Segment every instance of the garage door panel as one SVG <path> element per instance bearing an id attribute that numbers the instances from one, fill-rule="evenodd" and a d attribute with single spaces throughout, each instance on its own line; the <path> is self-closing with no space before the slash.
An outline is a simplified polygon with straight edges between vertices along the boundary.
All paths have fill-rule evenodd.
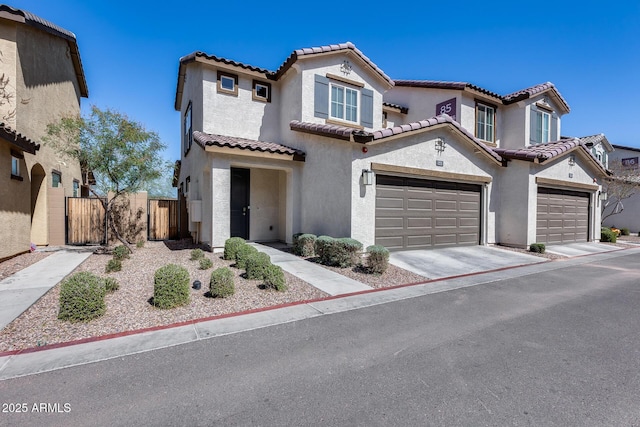
<path id="1" fill-rule="evenodd" d="M 539 187 L 537 201 L 538 205 L 536 222 L 537 226 L 537 233 L 536 237 L 538 242 L 548 244 L 587 241 L 588 237 L 589 211 L 589 194 L 568 190 L 554 189 Z"/>
<path id="2" fill-rule="evenodd" d="M 410 178 L 390 177 L 378 175 L 377 179 L 376 194 L 376 244 L 384 245 L 391 250 L 419 248 L 429 248 L 437 246 L 467 245 L 480 243 L 480 185 L 434 181 Z M 401 229 L 399 218 L 404 219 Z M 402 204 L 396 199 L 402 199 Z"/>

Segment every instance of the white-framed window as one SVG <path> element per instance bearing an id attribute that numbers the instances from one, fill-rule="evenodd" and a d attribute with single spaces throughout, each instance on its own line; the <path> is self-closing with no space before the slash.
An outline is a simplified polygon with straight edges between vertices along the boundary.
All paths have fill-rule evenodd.
<path id="1" fill-rule="evenodd" d="M 80 186 L 79 181 L 74 179 L 73 182 L 73 197 L 79 197 L 79 190 Z"/>
<path id="2" fill-rule="evenodd" d="M 52 171 L 52 187 L 56 188 L 61 186 L 62 182 L 61 176 L 61 172 L 57 171 Z"/>
<path id="3" fill-rule="evenodd" d="M 545 143 L 550 142 L 550 127 L 551 117 L 549 113 L 542 111 L 536 111 L 536 141 L 539 141 L 541 143 Z"/>
<path id="4" fill-rule="evenodd" d="M 230 94 L 238 96 L 238 76 L 234 74 L 228 73 L 222 71 L 218 71 L 217 76 L 217 86 L 218 92 Z"/>
<path id="5" fill-rule="evenodd" d="M 222 88 L 229 91 L 234 91 L 235 87 L 235 80 L 229 76 L 223 75 L 220 80 Z"/>
<path id="6" fill-rule="evenodd" d="M 493 142 L 495 141 L 495 108 L 481 103 L 476 103 L 476 137 L 484 141 Z"/>
<path id="7" fill-rule="evenodd" d="M 191 147 L 193 138 L 192 125 L 192 104 L 190 101 L 185 112 L 184 117 L 183 130 L 184 128 L 184 153 L 187 153 Z"/>
<path id="8" fill-rule="evenodd" d="M 357 123 L 359 122 L 359 112 L 358 108 L 359 100 L 359 91 L 355 89 L 333 83 L 330 83 L 330 118 Z"/>
<path id="9" fill-rule="evenodd" d="M 253 91 L 252 96 L 253 100 L 261 101 L 266 102 L 271 102 L 271 84 L 258 81 L 254 79 L 253 84 Z"/>
<path id="10" fill-rule="evenodd" d="M 20 176 L 20 159 L 17 157 L 12 155 L 11 158 L 11 175 L 16 176 L 16 177 Z"/>

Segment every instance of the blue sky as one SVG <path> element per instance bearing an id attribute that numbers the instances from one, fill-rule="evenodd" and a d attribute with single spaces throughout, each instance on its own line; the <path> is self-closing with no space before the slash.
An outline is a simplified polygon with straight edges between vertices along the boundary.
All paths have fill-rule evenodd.
<path id="1" fill-rule="evenodd" d="M 546 81 L 552 81 L 571 106 L 571 112 L 563 118 L 562 135 L 581 136 L 604 133 L 613 144 L 640 147 L 640 137 L 635 127 L 640 118 L 640 2 L 562 1 L 536 3 L 519 1 L 383 2 L 353 0 L 348 3 L 317 3 L 219 2 L 203 1 L 173 2 L 151 1 L 22 0 L 8 5 L 29 11 L 76 34 L 89 89 L 89 99 L 83 99 L 84 112 L 92 105 L 116 109 L 157 132 L 168 147 L 165 153 L 166 160 L 177 160 L 180 154 L 180 115 L 173 109 L 179 58 L 197 50 L 273 70 L 281 64 L 294 49 L 351 41 L 391 78 L 466 81 L 502 95 Z"/>

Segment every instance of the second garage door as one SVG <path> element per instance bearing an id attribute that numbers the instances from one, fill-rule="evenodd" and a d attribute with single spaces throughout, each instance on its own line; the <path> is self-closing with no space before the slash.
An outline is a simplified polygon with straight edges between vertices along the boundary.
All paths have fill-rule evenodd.
<path id="1" fill-rule="evenodd" d="M 376 200 L 375 242 L 391 250 L 418 249 L 462 245 L 477 245 L 480 241 L 480 214 L 481 186 L 472 184 L 426 180 L 413 178 L 377 175 Z"/>
<path id="2" fill-rule="evenodd" d="M 539 187 L 537 199 L 537 232 L 536 241 L 540 243 L 561 243 L 584 242 L 588 241 L 589 207 L 589 193 L 585 193 L 573 191 Z"/>

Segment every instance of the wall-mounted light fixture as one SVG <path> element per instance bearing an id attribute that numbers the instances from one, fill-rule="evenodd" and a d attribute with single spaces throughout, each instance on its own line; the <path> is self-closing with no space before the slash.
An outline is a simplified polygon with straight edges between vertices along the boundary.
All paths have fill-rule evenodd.
<path id="1" fill-rule="evenodd" d="M 570 166 L 574 166 L 575 164 L 575 155 L 571 155 L 568 160 L 569 167 Z"/>
<path id="2" fill-rule="evenodd" d="M 362 179 L 363 185 L 371 185 L 373 184 L 374 176 L 374 172 L 371 170 L 365 169 L 363 170 L 362 171 Z"/>
<path id="3" fill-rule="evenodd" d="M 607 193 L 605 192 L 601 192 L 600 191 L 599 196 L 600 201 L 606 201 L 608 197 Z"/>
<path id="4" fill-rule="evenodd" d="M 444 139 L 439 137 L 435 141 L 435 148 L 437 152 L 441 153 L 445 150 L 446 146 Z"/>

